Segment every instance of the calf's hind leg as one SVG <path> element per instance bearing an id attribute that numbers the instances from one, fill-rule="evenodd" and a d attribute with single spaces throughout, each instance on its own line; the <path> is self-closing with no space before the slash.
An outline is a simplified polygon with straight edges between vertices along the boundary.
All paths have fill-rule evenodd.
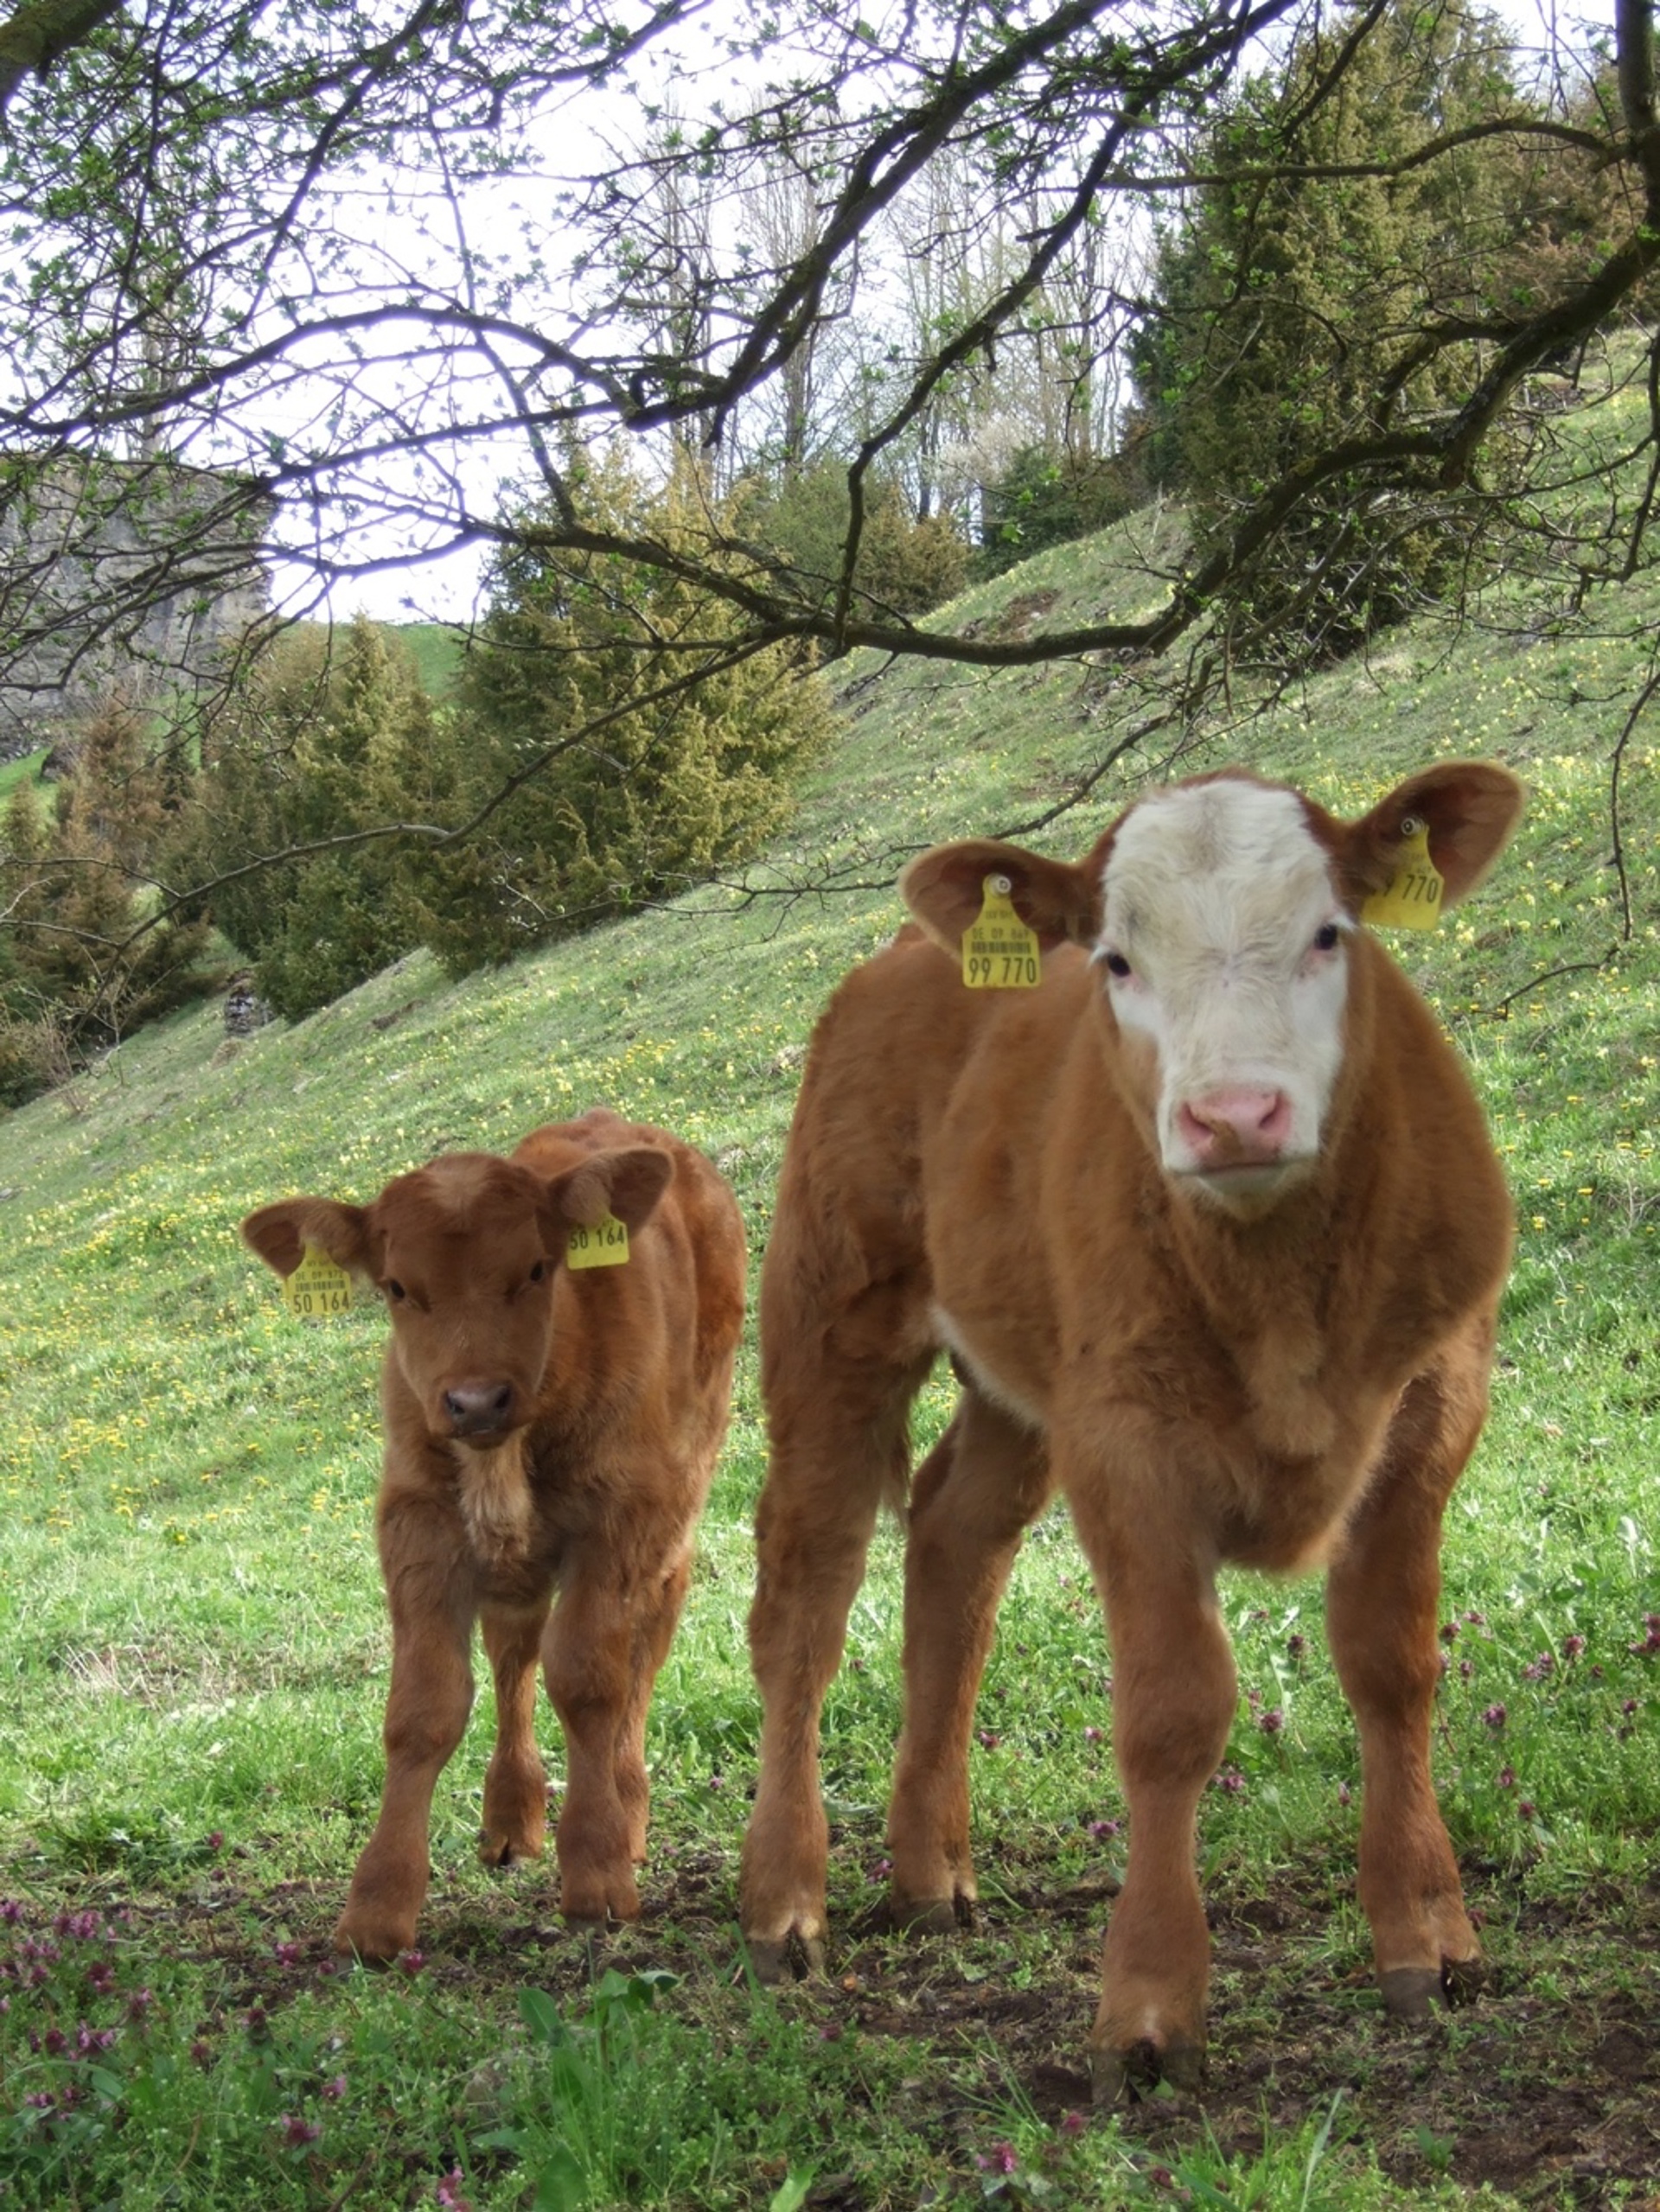
<path id="1" fill-rule="evenodd" d="M 970 1853 L 967 1760 L 974 1705 L 1002 1596 L 1025 1529 L 1044 1507 L 1052 1489 L 1043 1438 L 969 1388 L 947 1431 L 913 1480 L 906 1555 L 904 1657 L 906 1704 L 888 1824 L 892 1911 L 898 1923 L 946 1931 L 977 1895 Z"/>
<path id="2" fill-rule="evenodd" d="M 771 1393 L 772 1454 L 757 1515 L 757 1583 L 750 1620 L 751 1658 L 763 1708 L 757 1791 L 743 1849 L 740 1877 L 741 1925 L 755 1971 L 763 1981 L 822 1964 L 828 1840 L 819 1777 L 819 1723 L 825 1692 L 841 1660 L 849 1610 L 864 1574 L 868 1545 L 883 1495 L 901 1496 L 907 1463 L 906 1415 L 933 1355 L 903 1365 L 832 1352 L 809 1377 L 797 1375 Z"/>
<path id="3" fill-rule="evenodd" d="M 1436 1800 L 1430 1769 L 1431 1718 L 1439 1674 L 1440 1539 L 1444 1504 L 1479 1433 L 1485 1406 L 1484 1366 L 1478 1373 L 1420 1378 L 1396 1413 L 1382 1466 L 1358 1509 L 1329 1571 L 1327 1634 L 1339 1677 L 1356 1717 L 1362 1752 L 1363 1791 L 1358 1889 L 1373 1935 L 1376 1970 L 1387 2009 L 1399 2018 L 1425 2018 L 1436 1995 L 1455 1998 L 1472 1992 L 1480 1978 L 1479 1946 L 1465 1911 L 1456 1861 Z"/>

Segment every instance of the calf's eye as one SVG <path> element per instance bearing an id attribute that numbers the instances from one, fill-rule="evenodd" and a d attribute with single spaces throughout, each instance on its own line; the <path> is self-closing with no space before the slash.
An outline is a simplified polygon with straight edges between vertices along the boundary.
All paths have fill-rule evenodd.
<path id="1" fill-rule="evenodd" d="M 1120 979 L 1129 977 L 1132 972 L 1131 965 L 1127 957 L 1117 952 L 1108 952 L 1103 955 L 1103 963 L 1110 975 Z"/>
<path id="2" fill-rule="evenodd" d="M 1327 922 L 1317 931 L 1313 942 L 1314 949 L 1320 952 L 1328 952 L 1335 949 L 1339 940 L 1339 929 L 1336 922 Z"/>
<path id="3" fill-rule="evenodd" d="M 389 1298 L 394 1303 L 402 1303 L 405 1297 L 406 1293 L 403 1285 L 394 1278 L 388 1278 L 385 1286 Z"/>
<path id="4" fill-rule="evenodd" d="M 531 1284 L 535 1284 L 543 1281 L 547 1272 L 546 1261 L 539 1260 L 530 1270 L 528 1278 Z"/>

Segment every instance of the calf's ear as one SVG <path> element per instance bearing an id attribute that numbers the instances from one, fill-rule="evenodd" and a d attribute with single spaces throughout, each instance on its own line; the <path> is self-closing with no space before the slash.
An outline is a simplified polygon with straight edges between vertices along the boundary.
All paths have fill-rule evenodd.
<path id="1" fill-rule="evenodd" d="M 1452 906 L 1473 891 L 1502 852 L 1520 818 L 1525 799 L 1524 787 L 1510 771 L 1489 762 L 1453 762 L 1436 765 L 1406 780 L 1360 820 L 1345 827 L 1341 858 L 1344 888 L 1357 904 L 1392 881 L 1415 823 L 1427 826 L 1430 858 L 1443 881 L 1442 905 Z"/>
<path id="2" fill-rule="evenodd" d="M 909 864 L 898 880 L 901 895 L 928 936 L 955 959 L 964 934 L 980 913 L 987 876 L 1006 877 L 1014 910 L 1036 934 L 1044 953 L 1064 941 L 1092 943 L 1100 931 L 1099 872 L 1086 866 L 1054 861 L 996 840 L 978 839 L 933 847 Z"/>
<path id="3" fill-rule="evenodd" d="M 280 1276 L 286 1278 L 298 1267 L 307 1246 L 316 1247 L 347 1271 L 361 1275 L 373 1274 L 367 1209 L 323 1199 L 303 1197 L 281 1201 L 251 1213 L 241 1224 L 241 1235 L 252 1250 Z"/>
<path id="4" fill-rule="evenodd" d="M 642 1226 L 655 1208 L 674 1176 L 674 1162 L 667 1151 L 652 1145 L 629 1145 L 598 1152 L 549 1182 L 543 1228 L 551 1249 L 561 1246 L 571 1227 L 594 1227 L 609 1213 L 632 1231 Z"/>

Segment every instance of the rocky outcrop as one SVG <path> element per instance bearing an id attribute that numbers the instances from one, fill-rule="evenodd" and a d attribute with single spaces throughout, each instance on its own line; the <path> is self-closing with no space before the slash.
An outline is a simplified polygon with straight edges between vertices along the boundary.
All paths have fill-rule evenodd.
<path id="1" fill-rule="evenodd" d="M 50 742 L 115 690 L 138 702 L 210 680 L 226 664 L 230 650 L 268 610 L 269 590 L 258 551 L 272 519 L 274 502 L 252 479 L 189 468 L 165 456 L 131 463 L 61 454 L 0 462 L 0 759 Z"/>

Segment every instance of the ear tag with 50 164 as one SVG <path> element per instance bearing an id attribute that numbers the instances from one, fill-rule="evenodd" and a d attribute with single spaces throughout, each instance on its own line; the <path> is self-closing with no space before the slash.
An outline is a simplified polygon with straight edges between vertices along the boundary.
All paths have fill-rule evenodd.
<path id="1" fill-rule="evenodd" d="M 1012 884 L 1007 875 L 990 874 L 983 881 L 983 902 L 979 915 L 964 934 L 961 949 L 962 980 L 969 989 L 1035 988 L 1041 977 L 1039 941 L 1035 932 L 1021 919 L 1012 902 Z"/>
<path id="2" fill-rule="evenodd" d="M 303 1318 L 335 1317 L 349 1312 L 353 1302 L 352 1282 L 348 1272 L 316 1246 L 306 1246 L 299 1266 L 283 1280 L 284 1301 L 290 1313 Z"/>
<path id="3" fill-rule="evenodd" d="M 591 1226 L 575 1225 L 570 1229 L 566 1250 L 566 1265 L 571 1271 L 622 1265 L 629 1259 L 628 1226 L 608 1212 L 598 1222 Z"/>

